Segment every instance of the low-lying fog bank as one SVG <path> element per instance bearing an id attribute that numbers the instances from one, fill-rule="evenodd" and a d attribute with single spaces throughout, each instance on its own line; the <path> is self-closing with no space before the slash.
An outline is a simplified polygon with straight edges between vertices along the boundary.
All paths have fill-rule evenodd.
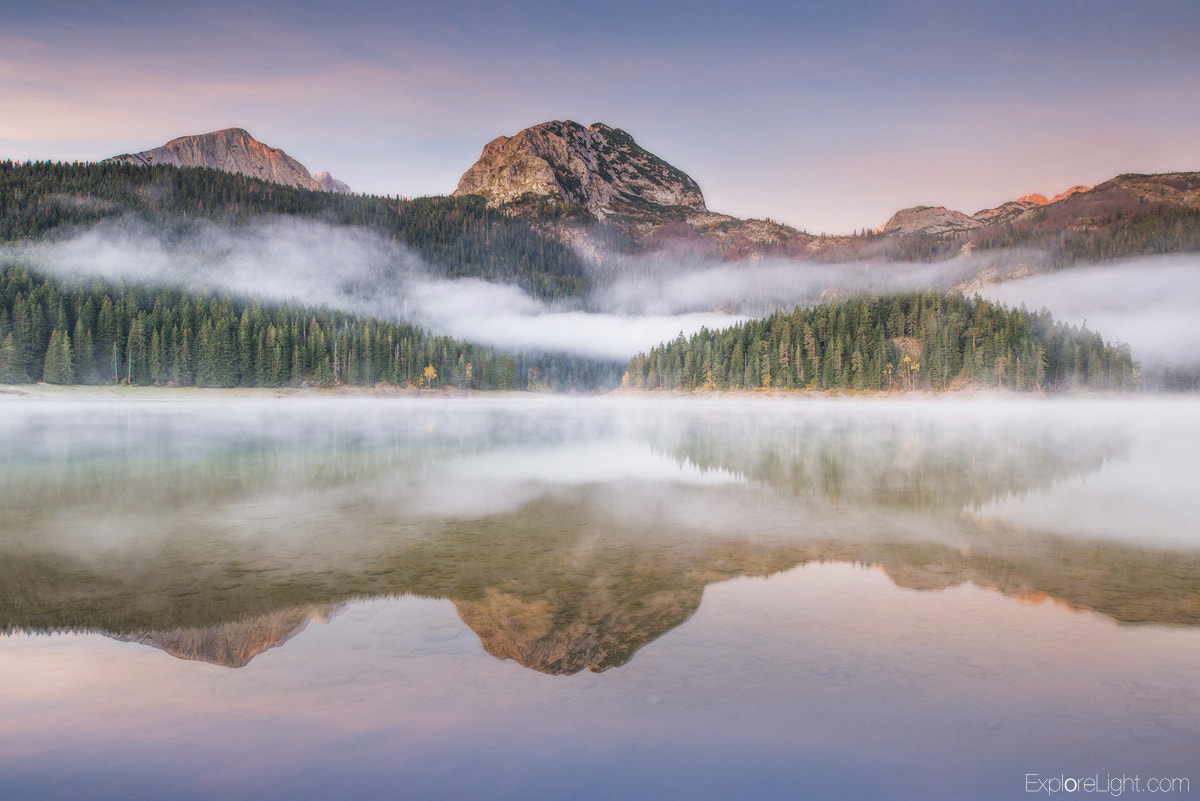
<path id="1" fill-rule="evenodd" d="M 67 280 L 106 279 L 219 291 L 276 302 L 321 306 L 421 325 L 429 330 L 503 349 L 558 352 L 621 361 L 682 334 L 727 327 L 746 319 L 862 292 L 884 293 L 957 288 L 1014 306 L 1049 309 L 1057 318 L 1098 331 L 1106 340 L 1126 342 L 1145 368 L 1194 371 L 1200 364 L 1190 343 L 1200 340 L 1200 258 L 1193 254 L 1158 256 L 1047 272 L 1044 254 L 1023 250 L 979 251 L 938 263 L 853 262 L 832 264 L 771 258 L 730 263 L 683 251 L 584 260 L 594 284 L 589 295 L 545 302 L 514 286 L 475 279 L 447 279 L 412 252 L 368 230 L 311 220 L 266 218 L 241 227 L 198 222 L 184 234 L 165 232 L 133 220 L 103 222 L 56 241 L 14 244 L 0 249 L 0 260 L 18 261 Z"/>

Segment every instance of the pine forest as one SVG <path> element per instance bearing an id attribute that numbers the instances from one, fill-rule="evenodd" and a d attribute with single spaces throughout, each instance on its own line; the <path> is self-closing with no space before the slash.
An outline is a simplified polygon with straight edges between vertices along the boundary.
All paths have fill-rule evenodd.
<path id="1" fill-rule="evenodd" d="M 631 360 L 622 381 L 625 387 L 645 389 L 839 389 L 843 390 L 940 389 L 966 384 L 1022 390 L 1131 389 L 1137 384 L 1138 372 L 1127 346 L 1106 344 L 1097 333 L 1055 322 L 1049 312 L 1032 313 L 957 294 L 926 292 L 882 297 L 864 296 L 776 314 L 719 331 L 703 330 L 692 337 L 675 339 Z"/>
<path id="2" fill-rule="evenodd" d="M 222 295 L 186 293 L 177 290 L 115 285 L 100 281 L 74 286 L 43 278 L 22 266 L 0 267 L 0 383 L 100 384 L 105 383 L 215 387 L 265 387 L 348 384 L 370 386 L 378 383 L 425 388 L 568 390 L 614 385 L 620 365 L 555 354 L 510 354 L 426 333 L 417 327 L 321 309 L 279 307 L 271 308 Z"/>

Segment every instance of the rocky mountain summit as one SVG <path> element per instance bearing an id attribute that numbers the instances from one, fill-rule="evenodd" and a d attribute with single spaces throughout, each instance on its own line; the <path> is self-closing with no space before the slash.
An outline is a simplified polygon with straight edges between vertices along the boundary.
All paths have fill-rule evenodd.
<path id="1" fill-rule="evenodd" d="M 351 188 L 324 172 L 313 175 L 299 162 L 280 149 L 270 147 L 257 140 L 242 128 L 230 128 L 199 135 L 179 137 L 159 147 L 137 153 L 117 155 L 105 161 L 147 166 L 162 164 L 185 167 L 204 167 L 247 176 L 278 184 L 317 191 L 349 193 Z"/>
<path id="2" fill-rule="evenodd" d="M 479 160 L 463 174 L 454 196 L 478 195 L 512 214 L 541 215 L 547 203 L 559 211 L 582 210 L 587 216 L 629 235 L 635 243 L 653 248 L 665 241 L 685 240 L 719 257 L 734 258 L 769 254 L 803 255 L 817 238 L 770 220 L 745 220 L 708 210 L 699 184 L 687 174 L 639 146 L 627 132 L 598 122 L 586 127 L 570 120 L 546 122 L 523 130 L 512 136 L 501 136 L 486 144 Z M 580 228 L 558 227 L 547 231 L 577 246 L 589 235 Z"/>
<path id="3" fill-rule="evenodd" d="M 586 127 L 570 120 L 546 122 L 523 130 L 511 137 L 501 136 L 486 144 L 480 158 L 462 177 L 454 194 L 458 196 L 476 194 L 484 197 L 495 206 L 519 200 L 528 195 L 551 198 L 584 208 L 600 220 L 615 215 L 641 216 L 659 210 L 655 207 L 678 208 L 684 213 L 707 211 L 699 185 L 689 176 L 638 145 L 628 133 L 598 122 Z"/>
<path id="4" fill-rule="evenodd" d="M 918 206 L 898 211 L 882 226 L 876 229 L 876 233 L 889 234 L 906 234 L 917 233 L 940 234 L 964 231 L 979 227 L 985 223 L 962 213 L 939 206 Z"/>

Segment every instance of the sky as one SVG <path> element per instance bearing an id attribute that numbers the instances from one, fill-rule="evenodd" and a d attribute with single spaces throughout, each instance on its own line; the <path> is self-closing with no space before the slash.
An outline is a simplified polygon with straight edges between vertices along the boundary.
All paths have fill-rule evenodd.
<path id="1" fill-rule="evenodd" d="M 237 126 L 298 159 L 312 172 L 328 171 L 357 191 L 409 197 L 449 193 L 489 140 L 547 120 L 600 121 L 626 130 L 643 146 L 697 179 L 710 209 L 743 217 L 767 217 L 815 233 L 845 233 L 883 223 L 899 208 L 938 204 L 971 213 L 1032 192 L 1053 195 L 1075 184 L 1092 185 L 1124 172 L 1200 171 L 1200 3 L 1024 0 L 986 4 L 955 2 L 669 2 L 611 0 L 598 4 L 500 0 L 277 2 L 99 0 L 31 3 L 0 0 L 0 158 L 86 161 L 156 147 L 175 137 Z"/>

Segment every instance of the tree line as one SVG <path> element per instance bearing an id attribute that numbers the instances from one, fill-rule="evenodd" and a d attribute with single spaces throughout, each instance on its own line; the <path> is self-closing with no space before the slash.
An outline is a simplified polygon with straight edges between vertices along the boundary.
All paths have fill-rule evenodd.
<path id="1" fill-rule="evenodd" d="M 200 218 L 239 226 L 267 214 L 316 218 L 336 225 L 363 226 L 414 250 L 434 270 L 450 277 L 471 277 L 516 284 L 537 297 L 552 299 L 583 296 L 591 287 L 591 280 L 575 251 L 540 230 L 537 223 L 548 224 L 569 210 L 542 209 L 535 221 L 490 209 L 480 196 L 405 199 L 363 195 L 342 195 L 283 186 L 242 175 L 204 168 L 115 164 L 0 161 L 0 241 L 43 238 L 71 228 L 129 214 L 155 224 L 176 225 Z"/>
<path id="2" fill-rule="evenodd" d="M 489 208 L 481 196 L 409 198 L 345 195 L 293 188 L 207 168 L 118 164 L 0 161 L 0 241 L 42 237 L 66 226 L 82 225 L 130 213 L 151 221 L 202 219 L 236 223 L 267 215 L 313 216 L 335 224 L 366 226 L 417 251 L 430 266 L 451 277 L 468 276 L 518 284 L 536 296 L 549 299 L 584 296 L 592 283 L 577 253 L 544 229 L 559 223 L 592 225 L 599 232 L 609 231 L 621 250 L 635 249 L 628 236 L 618 235 L 619 226 L 600 225 L 582 208 L 544 198 L 525 198 L 502 209 Z M 1200 250 L 1200 210 L 1177 204 L 1153 203 L 1113 189 L 1098 199 L 1078 197 L 1038 210 L 1029 218 L 952 234 L 860 235 L 845 238 L 823 256 L 834 261 L 867 258 L 908 261 L 937 261 L 957 256 L 965 245 L 980 249 L 1031 247 L 1046 250 L 1052 267 L 1146 255 Z M 679 234 L 695 235 L 683 226 Z"/>
<path id="3" fill-rule="evenodd" d="M 511 354 L 428 333 L 412 325 L 306 307 L 268 306 L 219 294 L 108 283 L 68 284 L 42 276 L 21 265 L 0 266 L 0 383 L 104 384 L 109 383 L 214 387 L 267 387 L 346 384 L 483 389 L 582 390 L 615 385 L 621 366 L 562 354 Z"/>
<path id="4" fill-rule="evenodd" d="M 1126 345 L 1112 345 L 1090 330 L 1055 322 L 1048 311 L 1012 310 L 986 300 L 930 291 L 882 297 L 864 296 L 776 314 L 719 331 L 704 330 L 689 338 L 680 336 L 630 360 L 622 380 L 625 387 L 648 389 L 733 389 L 790 388 L 868 390 L 909 389 L 943 389 L 956 382 L 1022 390 L 1130 389 L 1138 382 L 1137 368 Z"/>

